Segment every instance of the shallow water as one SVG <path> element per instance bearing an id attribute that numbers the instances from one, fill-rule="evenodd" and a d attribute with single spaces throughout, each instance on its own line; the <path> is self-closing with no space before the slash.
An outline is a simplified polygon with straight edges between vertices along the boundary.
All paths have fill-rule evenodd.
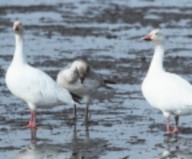
<path id="1" fill-rule="evenodd" d="M 147 71 L 153 51 L 152 45 L 139 39 L 154 28 L 160 27 L 166 35 L 166 49 L 165 64 L 166 70 L 177 73 L 192 82 L 192 70 L 190 69 L 192 65 L 191 43 L 192 33 L 192 2 L 189 0 L 178 1 L 166 0 L 165 2 L 156 0 L 113 0 L 109 1 L 101 0 L 66 0 L 62 2 L 58 0 L 43 0 L 39 1 L 33 0 L 24 1 L 18 0 L 0 0 L 0 19 L 1 23 L 0 28 L 0 49 L 0 92 L 1 96 L 0 111 L 0 158 L 3 159 L 61 159 L 65 158 L 82 159 L 141 159 L 146 158 L 150 159 L 171 158 L 190 158 L 192 154 L 191 150 L 192 142 L 192 121 L 190 116 L 180 118 L 181 132 L 178 136 L 168 137 L 164 135 L 165 131 L 163 117 L 161 113 L 151 108 L 142 96 L 140 89 L 140 85 Z M 78 119 L 76 123 L 71 120 L 72 112 L 72 108 L 68 106 L 60 106 L 49 109 L 38 108 L 38 118 L 39 126 L 36 133 L 36 140 L 31 140 L 31 133 L 29 129 L 23 128 L 23 125 L 27 123 L 29 116 L 28 108 L 26 104 L 10 94 L 5 85 L 4 78 L 5 72 L 11 61 L 14 50 L 14 38 L 12 30 L 12 22 L 17 19 L 21 20 L 25 28 L 25 51 L 28 56 L 29 63 L 45 71 L 55 79 L 58 71 L 75 59 L 80 58 L 86 59 L 96 71 L 104 77 L 118 82 L 114 85 L 110 86 L 114 89 L 108 90 L 101 90 L 97 98 L 93 100 L 90 109 L 90 123 L 86 126 L 83 121 L 84 111 L 84 104 L 78 105 Z"/>

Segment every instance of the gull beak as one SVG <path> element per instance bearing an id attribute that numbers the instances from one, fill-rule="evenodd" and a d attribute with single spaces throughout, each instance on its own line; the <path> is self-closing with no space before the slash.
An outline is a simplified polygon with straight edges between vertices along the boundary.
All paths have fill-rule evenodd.
<path id="1" fill-rule="evenodd" d="M 152 40 L 152 36 L 153 35 L 149 34 L 145 36 L 141 39 L 147 41 L 151 41 Z"/>
<path id="2" fill-rule="evenodd" d="M 85 76 L 80 76 L 80 81 L 82 85 L 85 79 Z"/>

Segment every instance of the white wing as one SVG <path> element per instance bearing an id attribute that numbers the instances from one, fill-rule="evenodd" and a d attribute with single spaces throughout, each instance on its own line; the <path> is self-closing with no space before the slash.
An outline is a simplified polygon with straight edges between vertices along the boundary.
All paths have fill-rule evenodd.
<path id="1" fill-rule="evenodd" d="M 23 70 L 14 70 L 14 68 L 12 68 L 11 73 L 7 76 L 12 76 L 7 79 L 9 79 L 14 78 L 15 79 L 10 81 L 12 82 L 7 82 L 8 86 L 12 93 L 29 103 L 31 103 L 37 105 L 54 105 L 64 103 L 68 103 L 72 104 L 72 98 L 68 91 L 65 89 L 59 86 L 53 79 L 43 72 L 28 65 L 26 65 L 21 69 Z"/>
<path id="2" fill-rule="evenodd" d="M 191 84 L 179 76 L 175 74 L 165 72 L 161 74 L 158 74 L 158 76 L 153 75 L 153 77 L 147 77 L 145 81 L 143 82 L 142 89 L 144 95 L 151 105 L 152 105 L 159 108 L 159 109 L 164 110 L 175 113 L 187 114 L 187 111 L 192 111 L 192 88 Z"/>

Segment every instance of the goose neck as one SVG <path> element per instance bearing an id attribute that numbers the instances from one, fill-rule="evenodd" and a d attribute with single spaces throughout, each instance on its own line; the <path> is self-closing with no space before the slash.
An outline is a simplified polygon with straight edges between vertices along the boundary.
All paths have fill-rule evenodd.
<path id="1" fill-rule="evenodd" d="M 15 51 L 13 59 L 13 63 L 14 62 L 25 64 L 26 62 L 25 54 L 23 52 L 23 36 L 21 35 L 15 34 Z"/>
<path id="2" fill-rule="evenodd" d="M 149 72 L 149 73 L 154 72 L 164 71 L 163 66 L 164 49 L 164 45 L 162 44 L 157 44 L 155 47 L 154 54 L 150 65 Z"/>

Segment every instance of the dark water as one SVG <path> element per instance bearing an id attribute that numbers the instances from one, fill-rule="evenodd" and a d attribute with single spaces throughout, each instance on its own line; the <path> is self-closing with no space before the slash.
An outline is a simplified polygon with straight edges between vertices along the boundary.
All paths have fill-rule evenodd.
<path id="1" fill-rule="evenodd" d="M 25 1 L 21 0 L 1 0 L 0 3 L 0 79 L 0 92 L 1 96 L 0 111 L 0 159 L 84 159 L 147 159 L 170 158 L 178 159 L 183 158 L 191 158 L 192 154 L 191 148 L 192 144 L 192 121 L 190 116 L 181 118 L 181 132 L 178 136 L 168 137 L 164 135 L 165 131 L 163 117 L 160 113 L 150 107 L 143 97 L 140 90 L 140 85 L 147 71 L 153 51 L 152 45 L 139 39 L 154 28 L 161 28 L 166 36 L 166 49 L 165 64 L 166 70 L 177 73 L 192 82 L 192 50 L 191 40 L 192 36 L 192 2 L 189 0 L 178 1 L 168 0 L 164 1 L 152 0 L 61 0 L 43 0 L 42 1 L 32 0 Z M 50 109 L 38 108 L 38 120 L 40 125 L 37 131 L 37 137 L 36 141 L 31 141 L 31 130 L 21 127 L 28 121 L 29 115 L 28 105 L 11 95 L 5 86 L 4 77 L 7 68 L 11 61 L 14 50 L 14 38 L 12 30 L 12 22 L 17 19 L 21 20 L 25 28 L 25 51 L 28 56 L 29 63 L 45 71 L 55 79 L 57 72 L 70 62 L 78 58 L 86 59 L 96 71 L 106 78 L 114 80 L 118 83 L 112 86 L 112 90 L 101 92 L 103 95 L 98 95 L 98 99 L 93 100 L 90 109 L 91 115 L 89 124 L 85 125 L 83 120 L 84 110 L 84 104 L 78 105 L 78 120 L 75 124 L 70 118 L 72 114 L 72 108 L 68 106 L 60 106 Z"/>

